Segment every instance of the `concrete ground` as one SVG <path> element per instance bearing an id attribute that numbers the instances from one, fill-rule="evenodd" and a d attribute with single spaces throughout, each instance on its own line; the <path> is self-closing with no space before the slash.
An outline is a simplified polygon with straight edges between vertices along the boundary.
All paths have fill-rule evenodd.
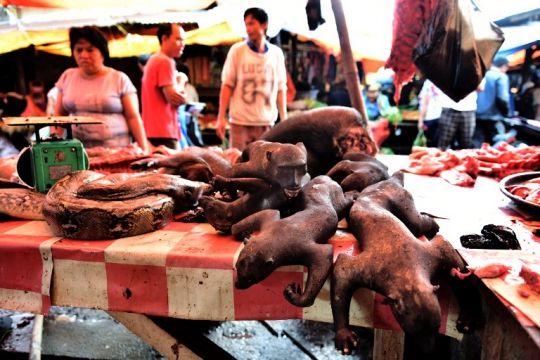
<path id="1" fill-rule="evenodd" d="M 334 332 L 332 324 L 300 320 L 283 320 L 281 321 L 246 321 L 208 322 L 206 336 L 211 340 L 237 359 L 257 359 L 272 360 L 293 359 L 297 360 L 322 359 L 344 359 L 335 349 L 333 343 Z M 118 359 L 143 360 L 164 359 L 162 355 L 104 312 L 99 310 L 53 307 L 49 316 L 45 317 L 43 329 L 42 359 Z M 0 310 L 0 359 L 28 359 L 34 315 L 27 313 L 22 313 Z M 357 359 L 366 360 L 372 358 L 373 334 L 369 329 L 356 328 L 362 339 L 358 350 L 345 359 Z"/>

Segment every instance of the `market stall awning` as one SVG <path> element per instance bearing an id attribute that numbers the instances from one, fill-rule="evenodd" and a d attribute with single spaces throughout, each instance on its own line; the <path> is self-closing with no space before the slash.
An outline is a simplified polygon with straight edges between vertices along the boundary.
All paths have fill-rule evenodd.
<path id="1" fill-rule="evenodd" d="M 129 34 L 123 38 L 110 40 L 108 44 L 110 57 L 117 58 L 138 56 L 144 53 L 152 53 L 158 51 L 160 46 L 157 37 L 153 36 L 133 34 Z M 67 38 L 65 41 L 53 44 L 41 45 L 36 45 L 36 50 L 42 51 L 53 54 L 65 56 L 71 56 L 71 52 L 69 40 Z"/>
<path id="2" fill-rule="evenodd" d="M 211 46 L 227 44 L 233 44 L 243 40 L 242 36 L 236 33 L 232 28 L 228 22 L 223 22 L 207 28 L 194 30 L 187 32 L 186 45 L 200 44 L 201 45 Z"/>
<path id="3" fill-rule="evenodd" d="M 500 49 L 498 50 L 500 55 L 506 56 L 534 46 L 540 47 L 540 21 L 517 26 L 503 27 L 502 29 L 504 33 L 505 40 Z"/>
<path id="4" fill-rule="evenodd" d="M 516 26 L 526 24 L 530 22 L 540 20 L 540 7 L 535 9 L 530 10 L 520 13 L 511 15 L 499 20 L 495 21 L 495 25 L 496 24 L 501 27 L 512 26 Z"/>
<path id="5" fill-rule="evenodd" d="M 268 36 L 274 37 L 283 29 L 324 46 L 327 51 L 336 55 L 340 53 L 340 45 L 330 1 L 321 1 L 322 14 L 326 22 L 313 31 L 309 30 L 305 10 L 306 1 L 275 0 L 271 1 L 255 0 L 222 0 L 218 2 L 210 0 L 119 0 L 115 1 L 93 0 L 0 0 L 0 5 L 8 6 L 5 10 L 9 15 L 9 22 L 0 23 L 0 35 L 10 35 L 0 38 L 0 52 L 12 51 L 33 44 L 24 33 L 30 31 L 67 29 L 72 26 L 94 25 L 102 27 L 111 26 L 121 23 L 159 23 L 164 22 L 197 23 L 202 30 L 191 38 L 189 44 L 197 43 L 206 45 L 227 44 L 233 43 L 245 36 L 245 28 L 242 15 L 247 7 L 256 6 L 263 7 L 268 13 L 270 18 Z M 351 47 L 357 60 L 369 59 L 381 62 L 388 58 L 392 39 L 392 25 L 395 0 L 378 0 L 378 7 L 369 7 L 369 0 L 342 0 L 344 11 L 346 15 Z M 524 0 L 509 7 L 503 4 L 501 0 L 478 0 L 475 1 L 491 20 L 502 19 L 512 16 L 517 17 L 522 13 L 529 14 L 538 10 L 538 0 Z M 539 32 L 530 31 L 519 45 L 523 47 L 539 39 L 528 40 Z M 215 3 L 219 4 L 209 10 L 202 10 Z M 56 43 L 52 41 L 43 41 L 40 45 Z M 518 51 L 516 46 L 509 47 L 508 53 L 513 50 Z M 9 34 L 12 32 L 22 32 L 22 34 Z"/>
<path id="6" fill-rule="evenodd" d="M 201 9 L 205 9 L 215 2 L 215 0 L 165 0 L 84 0 L 0 0 L 0 5 L 5 6 L 33 7 L 36 8 L 69 8 L 73 9 L 90 8 L 102 7 L 106 8 L 115 7 L 157 7 L 180 11 L 189 11 Z"/>
<path id="7" fill-rule="evenodd" d="M 54 43 L 68 41 L 69 37 L 67 28 L 60 30 L 34 31 L 14 31 L 0 35 L 0 54 L 9 52 L 33 45 L 37 46 L 50 43 Z"/>
<path id="8" fill-rule="evenodd" d="M 61 9 L 53 8 L 49 9 L 37 8 L 0 8 L 0 15 L 3 14 L 3 21 L 0 22 L 0 34 L 17 30 L 41 30 L 66 29 L 75 26 L 93 25 L 101 27 L 109 26 L 113 26 L 120 23 L 132 23 L 151 24 L 168 23 L 198 23 L 205 12 L 204 10 L 184 11 L 170 10 L 160 7 L 137 7 L 132 7 L 95 8 L 81 9 Z"/>
<path id="9" fill-rule="evenodd" d="M 507 57 L 509 61 L 509 65 L 511 68 L 520 66 L 520 65 L 525 63 L 526 59 L 526 50 L 522 50 L 517 52 L 507 56 Z M 540 59 L 540 49 L 533 51 L 531 58 L 534 62 L 536 59 Z"/>
<path id="10" fill-rule="evenodd" d="M 28 32 L 29 36 L 21 32 L 14 32 L 4 35 L 9 35 L 13 39 L 6 38 L 11 41 L 20 43 L 25 46 L 35 45 L 37 50 L 64 56 L 71 56 L 71 52 L 68 35 L 68 30 L 59 30 L 55 31 L 36 31 Z M 127 34 L 125 37 L 117 39 L 111 39 L 108 44 L 110 56 L 116 58 L 138 56 L 143 53 L 153 53 L 159 50 L 160 45 L 157 36 L 151 35 Z M 242 40 L 242 37 L 235 33 L 228 23 L 224 22 L 205 29 L 192 30 L 187 32 L 186 44 L 189 45 L 197 44 L 211 46 L 223 44 L 232 44 Z"/>
<path id="11" fill-rule="evenodd" d="M 78 26 L 93 25 L 101 27 L 116 27 L 120 24 L 125 23 L 157 24 L 166 22 L 185 23 L 197 23 L 206 8 L 215 2 L 211 0 L 192 0 L 188 1 L 126 0 L 105 1 L 101 0 L 89 1 L 70 0 L 66 1 L 6 0 L 0 0 L 0 5 L 7 6 L 1 9 L 3 16 L 0 22 L 0 54 L 13 51 L 33 45 L 39 46 L 39 50 L 69 55 L 69 46 L 60 44 L 67 39 L 67 32 L 70 27 Z M 155 51 L 158 42 L 156 36 L 149 38 L 134 36 L 111 44 L 111 55 L 123 57 L 134 53 Z M 62 38 L 58 38 L 56 31 L 66 35 Z M 40 38 L 39 42 L 36 37 Z"/>
<path id="12" fill-rule="evenodd" d="M 233 31 L 240 35 L 245 37 L 245 27 L 243 19 L 243 13 L 248 7 L 257 6 L 265 9 L 269 16 L 267 36 L 276 37 L 282 29 L 301 36 L 301 40 L 311 40 L 322 46 L 331 54 L 340 54 L 340 42 L 330 1 L 321 1 L 321 8 L 323 16 L 326 22 L 313 31 L 309 30 L 305 9 L 306 1 L 276 0 L 271 1 L 253 0 L 225 0 L 219 2 L 219 6 L 206 11 L 198 23 L 201 28 L 209 27 L 222 22 L 228 22 Z M 368 0 L 341 0 L 346 16 L 351 46 L 358 60 L 366 58 L 385 61 L 388 56 L 391 44 L 393 11 L 396 0 L 378 0 L 378 7 L 371 7 Z"/>

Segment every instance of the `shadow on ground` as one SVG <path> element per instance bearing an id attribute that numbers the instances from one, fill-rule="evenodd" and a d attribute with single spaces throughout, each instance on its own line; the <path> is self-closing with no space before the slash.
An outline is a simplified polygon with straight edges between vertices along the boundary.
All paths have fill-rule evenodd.
<path id="1" fill-rule="evenodd" d="M 345 358 L 335 350 L 333 342 L 334 332 L 332 324 L 301 320 L 280 320 L 278 321 L 248 321 L 204 322 L 206 336 L 215 343 L 237 359 L 281 360 L 286 359 L 304 360 L 315 359 L 358 359 L 367 360 L 372 358 L 373 336 L 372 330 L 356 327 L 361 339 L 359 347 L 351 356 Z M 103 311 L 97 310 L 58 307 L 52 307 L 50 314 L 45 318 L 43 330 L 42 359 L 117 359 L 144 360 L 165 359 L 162 355 L 131 332 Z M 34 314 L 0 310 L 0 359 L 28 359 Z"/>

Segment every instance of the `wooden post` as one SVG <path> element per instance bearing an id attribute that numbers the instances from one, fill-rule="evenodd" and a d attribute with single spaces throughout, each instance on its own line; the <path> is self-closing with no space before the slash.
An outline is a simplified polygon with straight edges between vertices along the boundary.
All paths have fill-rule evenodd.
<path id="1" fill-rule="evenodd" d="M 290 67 L 290 71 L 293 81 L 297 79 L 298 74 L 297 63 L 297 43 L 298 45 L 297 35 L 292 35 L 291 38 L 291 46 Z"/>
<path id="2" fill-rule="evenodd" d="M 341 0 L 332 0 L 332 7 L 335 19 L 337 29 L 340 41 L 341 53 L 341 59 L 347 86 L 351 101 L 352 106 L 361 113 L 367 122 L 368 119 L 364 102 L 361 93 L 358 73 L 350 45 L 350 40 Z"/>
<path id="3" fill-rule="evenodd" d="M 521 94 L 523 87 L 523 86 L 530 78 L 531 73 L 531 69 L 530 68 L 533 63 L 532 55 L 537 50 L 532 48 L 530 48 L 526 49 L 524 60 L 524 62 L 521 69 L 522 80 L 519 86 L 518 90 L 518 94 Z"/>
<path id="4" fill-rule="evenodd" d="M 183 344 L 153 322 L 146 315 L 132 313 L 112 311 L 106 311 L 110 315 L 123 325 L 166 357 L 171 360 L 176 359 L 197 360 L 201 358 Z"/>
<path id="5" fill-rule="evenodd" d="M 29 352 L 29 360 L 41 360 L 42 350 L 43 328 L 44 315 L 40 314 L 36 314 L 34 318 L 34 322 L 31 335 L 31 342 Z"/>
<path id="6" fill-rule="evenodd" d="M 404 344 L 405 334 L 402 332 L 389 330 L 375 329 L 374 332 L 374 339 L 373 360 L 402 360 L 404 355 Z"/>

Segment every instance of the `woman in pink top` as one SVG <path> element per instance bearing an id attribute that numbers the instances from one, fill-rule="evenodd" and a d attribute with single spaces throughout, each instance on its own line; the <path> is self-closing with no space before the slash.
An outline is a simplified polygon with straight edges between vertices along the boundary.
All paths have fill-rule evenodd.
<path id="1" fill-rule="evenodd" d="M 57 99 L 54 112 L 55 116 L 82 115 L 105 120 L 104 124 L 90 124 L 73 126 L 73 137 L 80 140 L 86 148 L 98 146 L 110 147 L 127 146 L 131 143 L 131 135 L 144 152 L 148 153 L 148 143 L 140 114 L 136 89 L 126 74 L 106 66 L 104 62 L 109 56 L 106 38 L 96 27 L 87 26 L 80 28 L 71 28 L 69 34 L 72 53 L 78 67 L 67 69 L 61 76 L 55 85 L 58 89 Z M 52 129 L 52 133 L 61 133 L 63 129 Z"/>

